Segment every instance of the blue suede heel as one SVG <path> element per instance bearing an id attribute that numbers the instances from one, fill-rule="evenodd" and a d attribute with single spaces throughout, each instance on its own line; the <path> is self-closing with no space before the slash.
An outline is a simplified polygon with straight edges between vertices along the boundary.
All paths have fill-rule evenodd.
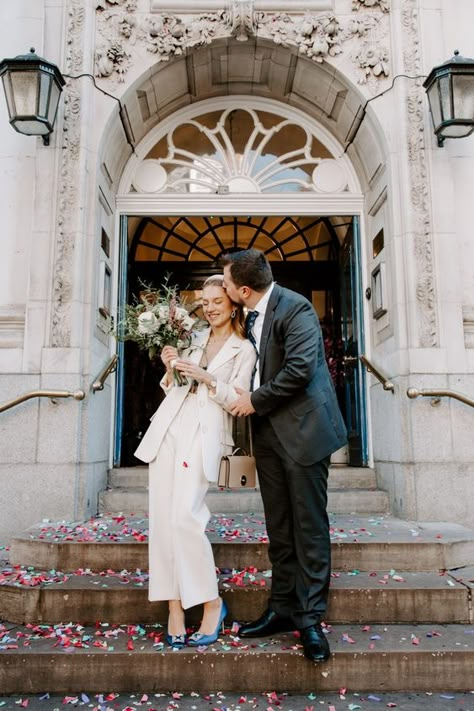
<path id="1" fill-rule="evenodd" d="M 186 634 L 174 635 L 166 634 L 166 641 L 170 647 L 178 649 L 183 649 L 186 644 Z"/>
<path id="2" fill-rule="evenodd" d="M 211 644 L 217 641 L 219 635 L 221 624 L 223 627 L 223 623 L 228 611 L 226 604 L 224 600 L 222 600 L 221 610 L 218 623 L 215 631 L 209 635 L 205 635 L 201 633 L 197 632 L 191 635 L 188 640 L 188 646 L 206 646 Z"/>

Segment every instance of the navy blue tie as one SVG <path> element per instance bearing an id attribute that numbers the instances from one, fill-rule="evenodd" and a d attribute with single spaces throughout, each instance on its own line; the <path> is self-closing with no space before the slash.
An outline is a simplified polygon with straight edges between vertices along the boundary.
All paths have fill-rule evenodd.
<path id="1" fill-rule="evenodd" d="M 247 314 L 245 324 L 245 330 L 246 336 L 250 341 L 254 347 L 257 352 L 257 346 L 255 337 L 252 330 L 256 320 L 258 316 L 258 311 L 254 311 L 250 310 Z"/>
<path id="2" fill-rule="evenodd" d="M 250 387 L 253 391 L 253 385 L 257 367 L 258 357 L 258 351 L 255 337 L 252 330 L 256 320 L 259 312 L 250 310 L 247 313 L 245 324 L 245 330 L 246 336 L 253 346 L 257 354 L 257 359 L 254 365 L 251 377 L 251 382 Z"/>

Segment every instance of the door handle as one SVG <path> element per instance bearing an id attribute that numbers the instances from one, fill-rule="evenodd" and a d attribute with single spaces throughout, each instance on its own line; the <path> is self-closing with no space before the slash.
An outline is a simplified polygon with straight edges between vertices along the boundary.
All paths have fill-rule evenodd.
<path id="1" fill-rule="evenodd" d="M 356 356 L 343 356 L 342 361 L 344 365 L 355 365 L 359 360 L 360 359 Z"/>

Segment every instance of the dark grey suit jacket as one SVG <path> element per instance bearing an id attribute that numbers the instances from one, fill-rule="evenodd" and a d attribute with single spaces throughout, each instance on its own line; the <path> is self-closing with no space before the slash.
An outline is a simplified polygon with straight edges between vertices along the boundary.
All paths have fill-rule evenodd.
<path id="1" fill-rule="evenodd" d="M 288 454 L 299 464 L 310 465 L 328 456 L 346 443 L 346 429 L 339 408 L 333 384 L 326 364 L 322 334 L 318 318 L 310 302 L 301 295 L 275 284 L 265 315 L 259 352 L 260 387 L 252 393 L 251 400 L 258 416 L 268 416 L 277 437 Z"/>

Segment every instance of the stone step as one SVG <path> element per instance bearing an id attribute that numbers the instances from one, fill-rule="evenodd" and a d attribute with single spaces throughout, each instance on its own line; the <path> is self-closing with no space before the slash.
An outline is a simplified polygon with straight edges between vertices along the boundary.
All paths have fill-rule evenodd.
<path id="1" fill-rule="evenodd" d="M 6 566 L 0 572 L 0 619 L 18 623 L 59 623 L 78 618 L 85 624 L 93 624 L 98 620 L 107 620 L 111 623 L 166 623 L 168 615 L 167 602 L 148 602 L 148 575 L 139 571 L 131 572 L 106 570 L 96 573 L 69 574 Z M 387 623 L 468 623 L 472 621 L 471 594 L 474 582 L 460 582 L 459 577 L 464 573 L 462 569 L 447 574 L 384 571 L 375 573 L 333 573 L 328 610 L 325 621 L 332 624 L 355 623 L 364 624 Z M 266 607 L 271 587 L 271 571 L 259 572 L 253 570 L 221 572 L 219 576 L 220 593 L 226 601 L 232 619 L 246 621 L 258 618 Z M 202 609 L 199 605 L 187 612 L 187 623 L 195 624 L 199 622 Z"/>
<path id="2" fill-rule="evenodd" d="M 376 474 L 374 469 L 366 467 L 330 466 L 329 473 L 328 487 L 337 489 L 348 488 L 374 489 L 377 487 Z M 117 487 L 121 488 L 132 487 L 146 487 L 148 484 L 148 466 L 139 466 L 135 467 L 125 467 L 110 469 L 108 473 L 108 483 L 111 488 Z"/>
<path id="3" fill-rule="evenodd" d="M 447 570 L 471 565 L 474 561 L 474 530 L 448 523 L 419 523 L 404 521 L 388 516 L 359 515 L 355 516 L 331 515 L 332 564 L 335 571 L 375 571 L 390 568 L 412 572 Z M 79 569 L 103 570 L 105 561 L 112 570 L 146 570 L 148 565 L 147 537 L 148 533 L 148 520 L 146 516 L 117 515 L 95 517 L 85 522 L 43 523 L 14 538 L 11 543 L 10 558 L 11 564 L 28 565 L 47 570 L 75 571 Z M 216 567 L 242 569 L 252 566 L 264 571 L 270 567 L 264 517 L 257 514 L 213 514 L 206 530 L 214 549 Z"/>
<path id="4" fill-rule="evenodd" d="M 143 689 L 136 693 L 107 693 L 86 695 L 82 691 L 71 693 L 71 688 L 67 695 L 30 695 L 22 694 L 20 699 L 12 696 L 0 696 L 2 711 L 18 711 L 18 707 L 27 707 L 29 711 L 57 711 L 67 704 L 75 708 L 87 706 L 97 709 L 104 708 L 132 709 L 145 707 L 184 711 L 204 711 L 204 709 L 224 709 L 228 711 L 245 711 L 245 709 L 275 709 L 275 711 L 306 711 L 331 708 L 338 709 L 357 709 L 374 711 L 374 701 L 382 709 L 389 707 L 396 707 L 397 711 L 467 711 L 472 708 L 472 691 L 461 693 L 443 691 L 418 693 L 414 692 L 401 693 L 395 692 L 386 693 L 373 690 L 363 694 L 344 690 L 345 693 L 291 694 L 284 692 L 267 691 L 263 693 L 224 692 L 207 689 L 200 693 L 194 691 L 188 694 L 178 692 L 149 694 Z M 341 701 L 345 702 L 342 708 Z"/>
<path id="5" fill-rule="evenodd" d="M 384 513 L 388 511 L 388 498 L 386 492 L 375 489 L 330 489 L 328 493 L 328 510 L 336 514 L 351 513 Z M 100 513 L 115 512 L 148 512 L 148 491 L 146 487 L 116 487 L 99 493 L 99 509 Z M 207 504 L 212 512 L 232 513 L 237 512 L 263 512 L 263 504 L 259 491 L 253 490 L 241 492 L 215 491 L 209 491 L 206 497 Z"/>
<path id="6" fill-rule="evenodd" d="M 150 627 L 116 627 L 102 621 L 92 628 L 69 623 L 66 628 L 5 626 L 0 634 L 0 688 L 3 694 L 45 693 L 70 693 L 72 689 L 90 693 L 112 690 L 116 693 L 145 688 L 149 693 L 178 689 L 182 693 L 214 690 L 260 693 L 277 688 L 289 693 L 334 692 L 344 687 L 352 691 L 463 691 L 469 684 L 474 666 L 474 637 L 472 628 L 461 625 L 375 626 L 369 628 L 357 626 L 328 627 L 332 656 L 324 665 L 315 665 L 304 658 L 296 635 L 291 633 L 258 640 L 241 640 L 227 628 L 216 644 L 200 649 L 188 647 L 178 651 L 169 650 L 161 641 L 163 630 L 155 625 Z"/>

